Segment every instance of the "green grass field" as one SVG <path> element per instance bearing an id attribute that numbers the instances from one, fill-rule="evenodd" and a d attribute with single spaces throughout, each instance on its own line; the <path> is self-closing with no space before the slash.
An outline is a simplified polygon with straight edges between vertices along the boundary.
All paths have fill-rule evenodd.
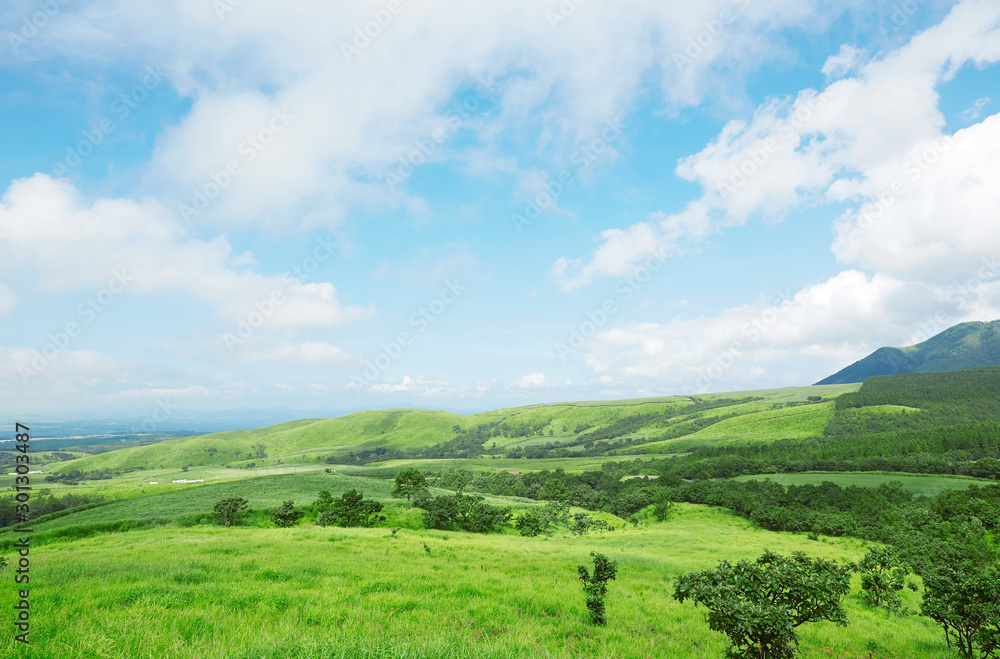
<path id="1" fill-rule="evenodd" d="M 985 485 L 996 484 L 995 480 L 987 480 L 968 477 L 957 477 L 915 474 L 868 472 L 836 473 L 827 472 L 806 472 L 802 473 L 767 474 L 736 477 L 734 480 L 769 480 L 782 485 L 802 485 L 807 484 L 818 485 L 825 481 L 832 482 L 843 487 L 853 486 L 873 488 L 892 481 L 900 481 L 904 488 L 918 495 L 933 496 L 946 489 L 963 490 L 972 485 Z"/>
<path id="2" fill-rule="evenodd" d="M 809 540 L 802 536 L 755 530 L 744 520 L 707 507 L 681 505 L 668 522 L 577 538 L 562 534 L 547 538 L 403 530 L 393 538 L 387 529 L 164 527 L 47 544 L 35 549 L 31 586 L 31 653 L 25 652 L 9 633 L 0 637 L 0 656 L 75 659 L 104 657 L 274 659 L 353 657 L 392 658 L 525 657 L 721 657 L 726 640 L 708 629 L 703 610 L 671 600 L 672 580 L 683 572 L 714 567 L 719 559 L 755 558 L 767 548 L 785 554 L 801 549 L 813 556 L 849 561 L 864 554 L 864 543 L 849 539 Z M 925 617 L 898 618 L 867 608 L 858 597 L 858 577 L 846 602 L 850 625 L 842 629 L 825 622 L 801 627 L 803 657 L 937 657 L 946 655 L 944 635 Z M 589 625 L 575 566 L 588 563 L 591 550 L 600 550 L 619 562 L 619 578 L 609 585 L 606 628 Z M 0 609 L 12 611 L 14 588 L 0 589 Z M 919 595 L 905 591 L 906 605 L 915 607 Z M 869 655 L 869 641 L 889 650 Z"/>
<path id="3" fill-rule="evenodd" d="M 693 429 L 689 437 L 681 438 L 697 445 L 705 442 L 761 440 L 819 434 L 832 403 L 772 410 L 771 405 L 803 402 L 810 396 L 821 396 L 828 400 L 848 391 L 854 391 L 861 385 L 828 385 L 767 390 L 629 400 L 543 404 L 465 415 L 429 410 L 400 409 L 361 412 L 331 419 L 305 419 L 254 430 L 230 431 L 164 441 L 151 445 L 129 448 L 48 465 L 54 472 L 137 469 L 206 468 L 245 464 L 250 461 L 267 466 L 277 461 L 315 464 L 319 458 L 381 448 L 423 448 L 456 438 L 455 426 L 467 430 L 481 426 L 503 423 L 540 429 L 537 433 L 520 437 L 492 436 L 485 446 L 529 446 L 577 438 L 577 431 L 593 431 L 630 416 L 652 414 L 662 417 L 628 435 L 632 437 L 654 438 L 663 434 L 665 413 L 679 420 L 684 408 L 698 402 L 759 397 L 764 400 L 695 412 L 697 416 L 717 416 L 737 412 L 743 416 L 720 422 L 720 428 Z M 257 444 L 266 447 L 266 459 L 251 457 Z"/>

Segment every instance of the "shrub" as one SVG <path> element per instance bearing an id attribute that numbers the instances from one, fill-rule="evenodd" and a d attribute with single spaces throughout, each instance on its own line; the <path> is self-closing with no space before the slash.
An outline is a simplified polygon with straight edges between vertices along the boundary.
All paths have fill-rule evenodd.
<path id="1" fill-rule="evenodd" d="M 303 515 L 303 511 L 295 508 L 293 500 L 284 501 L 282 505 L 276 508 L 271 511 L 271 520 L 276 526 L 285 528 L 294 526 Z"/>
<path id="2" fill-rule="evenodd" d="M 249 512 L 249 502 L 245 499 L 241 497 L 234 497 L 221 500 L 215 504 L 213 509 L 215 521 L 221 525 L 230 526 L 239 522 L 243 513 Z"/>
<path id="3" fill-rule="evenodd" d="M 329 510 L 323 513 L 318 520 L 321 526 L 337 525 L 344 527 L 372 527 L 379 522 L 384 521 L 386 517 L 379 514 L 383 507 L 380 502 L 364 499 L 362 494 L 353 489 L 342 494 L 340 500 L 334 500 Z"/>
<path id="4" fill-rule="evenodd" d="M 710 629 L 727 634 L 732 644 L 727 655 L 732 658 L 761 659 L 786 659 L 794 656 L 798 640 L 794 629 L 807 622 L 831 621 L 840 626 L 847 626 L 847 617 L 840 600 L 850 590 L 850 568 L 824 559 L 810 559 L 802 552 L 795 552 L 789 558 L 767 551 L 753 563 L 743 560 L 734 565 L 722 560 L 716 569 L 682 575 L 676 580 L 673 598 L 681 602 L 690 599 L 709 608 L 708 621 Z"/>
<path id="5" fill-rule="evenodd" d="M 595 552 L 591 552 L 594 562 L 594 570 L 592 576 L 588 571 L 587 567 L 582 565 L 578 566 L 578 577 L 583 582 L 583 586 L 586 596 L 586 605 L 590 614 L 592 624 L 601 626 L 606 624 L 604 599 L 607 591 L 607 582 L 616 578 L 617 568 L 617 562 L 608 560 L 605 555 Z"/>

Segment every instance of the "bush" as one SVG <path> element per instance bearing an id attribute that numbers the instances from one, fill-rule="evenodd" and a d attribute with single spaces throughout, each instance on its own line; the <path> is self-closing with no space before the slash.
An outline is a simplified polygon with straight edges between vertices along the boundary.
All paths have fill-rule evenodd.
<path id="1" fill-rule="evenodd" d="M 271 511 L 271 520 L 276 526 L 284 528 L 294 526 L 303 515 L 303 511 L 295 508 L 292 499 L 284 502 L 281 506 L 276 508 Z"/>
<path id="2" fill-rule="evenodd" d="M 586 605 L 590 614 L 592 624 L 601 626 L 606 624 L 604 599 L 607 591 L 607 582 L 616 579 L 617 567 L 617 562 L 608 560 L 606 556 L 600 553 L 591 552 L 594 562 L 594 571 L 592 575 L 588 572 L 587 567 L 582 565 L 578 566 L 578 575 L 583 584 L 586 595 Z"/>
<path id="3" fill-rule="evenodd" d="M 241 497 L 234 497 L 221 500 L 215 504 L 213 509 L 215 521 L 220 525 L 229 526 L 239 523 L 243 513 L 249 512 L 249 502 L 245 499 Z"/>
<path id="4" fill-rule="evenodd" d="M 795 628 L 807 622 L 831 621 L 840 626 L 846 626 L 847 618 L 840 599 L 850 591 L 850 568 L 824 559 L 810 559 L 802 552 L 795 552 L 789 558 L 767 551 L 753 563 L 743 560 L 734 565 L 722 560 L 716 569 L 682 575 L 676 580 L 673 598 L 681 602 L 690 599 L 709 608 L 708 621 L 710 629 L 727 634 L 732 644 L 727 655 L 732 658 L 761 659 L 786 659 L 794 656 L 798 641 Z"/>
<path id="5" fill-rule="evenodd" d="M 859 563 L 858 568 L 861 573 L 862 595 L 868 604 L 875 607 L 884 606 L 890 610 L 898 610 L 902 604 L 899 592 L 905 587 L 905 578 L 909 572 L 909 568 L 904 565 L 893 548 L 876 546 L 871 548 Z"/>
<path id="6" fill-rule="evenodd" d="M 340 500 L 334 500 L 329 509 L 321 515 L 318 521 L 321 526 L 335 525 L 345 527 L 372 527 L 379 522 L 384 521 L 386 517 L 379 514 L 383 507 L 380 502 L 364 499 L 362 494 L 353 489 L 342 495 Z"/>

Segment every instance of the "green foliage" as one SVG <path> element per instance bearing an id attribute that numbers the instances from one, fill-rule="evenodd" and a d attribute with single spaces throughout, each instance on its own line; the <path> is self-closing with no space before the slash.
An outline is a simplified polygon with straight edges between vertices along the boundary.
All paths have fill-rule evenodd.
<path id="1" fill-rule="evenodd" d="M 933 573 L 924 577 L 925 591 L 921 608 L 922 614 L 930 617 L 941 626 L 950 645 L 954 643 L 965 658 L 973 659 L 977 651 L 982 659 L 1000 656 L 1000 571 L 995 565 L 984 570 L 970 563 L 961 563 L 954 566 L 942 566 Z"/>
<path id="2" fill-rule="evenodd" d="M 370 499 L 365 500 L 362 494 L 355 489 L 351 489 L 341 495 L 340 499 L 333 502 L 329 509 L 320 516 L 318 522 L 322 526 L 334 525 L 344 527 L 371 527 L 387 518 L 379 514 L 384 507 L 381 503 Z"/>
<path id="3" fill-rule="evenodd" d="M 313 503 L 313 507 L 316 512 L 321 515 L 331 508 L 335 500 L 329 490 L 319 490 L 317 498 Z"/>
<path id="4" fill-rule="evenodd" d="M 570 531 L 575 535 L 581 536 L 587 533 L 593 525 L 593 519 L 588 515 L 584 513 L 577 513 L 572 516 L 570 524 Z"/>
<path id="5" fill-rule="evenodd" d="M 303 515 L 303 511 L 295 508 L 293 500 L 287 500 L 280 506 L 271 510 L 271 520 L 276 526 L 284 528 L 294 526 Z"/>
<path id="6" fill-rule="evenodd" d="M 239 497 L 231 497 L 222 500 L 216 503 L 213 509 L 214 517 L 216 523 L 226 526 L 230 526 L 238 524 L 243 514 L 249 511 L 249 503 L 245 498 Z"/>
<path id="7" fill-rule="evenodd" d="M 422 490 L 426 490 L 428 486 L 423 473 L 418 468 L 408 468 L 399 472 L 395 478 L 395 485 L 392 496 L 397 497 L 406 497 L 407 501 L 411 501 L 411 496 Z"/>
<path id="8" fill-rule="evenodd" d="M 484 503 L 483 497 L 463 495 L 461 492 L 456 494 L 437 497 L 423 497 L 414 500 L 414 505 L 424 509 L 423 520 L 427 528 L 446 530 L 456 527 L 460 529 L 476 533 L 488 533 L 499 532 L 512 516 L 510 509 Z"/>
<path id="9" fill-rule="evenodd" d="M 847 617 L 840 600 L 850 591 L 850 569 L 825 559 L 811 559 L 802 552 L 795 552 L 788 557 L 767 551 L 754 562 L 743 560 L 734 565 L 722 560 L 716 569 L 685 574 L 676 579 L 673 597 L 680 602 L 689 599 L 708 608 L 709 627 L 728 636 L 732 643 L 727 656 L 736 659 L 784 659 L 794 656 L 798 641 L 795 629 L 806 622 L 832 621 L 839 626 L 847 626 Z"/>
<path id="10" fill-rule="evenodd" d="M 671 498 L 672 493 L 665 490 L 662 490 L 654 496 L 653 515 L 656 520 L 662 522 L 666 520 L 674 510 L 674 503 Z"/>
<path id="11" fill-rule="evenodd" d="M 515 521 L 515 526 L 523 537 L 534 537 L 542 534 L 546 532 L 548 527 L 542 516 L 534 510 L 529 510 L 518 516 Z"/>
<path id="12" fill-rule="evenodd" d="M 862 594 L 866 602 L 872 606 L 884 606 L 892 611 L 899 610 L 902 604 L 900 593 L 905 586 L 909 568 L 905 566 L 898 556 L 897 551 L 890 547 L 873 546 L 859 563 L 858 568 L 861 574 Z"/>
<path id="13" fill-rule="evenodd" d="M 587 567 L 583 565 L 578 566 L 578 578 L 583 582 L 583 586 L 586 597 L 586 605 L 590 614 L 592 624 L 602 626 L 606 624 L 604 600 L 607 592 L 607 582 L 616 579 L 617 571 L 617 561 L 610 561 L 603 553 L 591 552 L 594 562 L 593 575 L 589 572 Z"/>
<path id="14" fill-rule="evenodd" d="M 554 478 L 545 483 L 539 496 L 540 499 L 554 501 L 567 501 L 572 497 L 561 480 Z"/>

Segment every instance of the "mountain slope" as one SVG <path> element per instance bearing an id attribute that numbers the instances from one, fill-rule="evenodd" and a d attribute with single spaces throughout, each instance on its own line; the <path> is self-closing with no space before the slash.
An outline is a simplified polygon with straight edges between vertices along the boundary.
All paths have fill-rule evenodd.
<path id="1" fill-rule="evenodd" d="M 910 373 L 935 372 L 945 372 L 991 366 L 1000 366 L 1000 321 L 963 323 L 950 328 L 919 344 L 902 348 L 884 347 L 877 350 L 867 357 L 816 383 L 820 385 L 853 383 L 862 382 L 871 376 Z"/>
<path id="2" fill-rule="evenodd" d="M 857 390 L 858 384 L 820 387 L 796 387 L 768 390 L 627 400 L 542 404 L 464 415 L 428 410 L 388 410 L 366 411 L 330 419 L 306 419 L 253 430 L 226 431 L 108 452 L 53 465 L 55 472 L 145 469 L 194 465 L 243 467 L 276 463 L 318 463 L 334 455 L 350 463 L 350 454 L 419 449 L 457 440 L 488 447 L 498 455 L 517 447 L 527 450 L 556 442 L 581 449 L 604 446 L 610 451 L 618 440 L 636 444 L 685 436 L 728 418 L 793 406 L 793 412 L 829 406 L 829 401 L 842 393 Z M 746 428 L 747 440 L 756 434 L 755 428 Z"/>

